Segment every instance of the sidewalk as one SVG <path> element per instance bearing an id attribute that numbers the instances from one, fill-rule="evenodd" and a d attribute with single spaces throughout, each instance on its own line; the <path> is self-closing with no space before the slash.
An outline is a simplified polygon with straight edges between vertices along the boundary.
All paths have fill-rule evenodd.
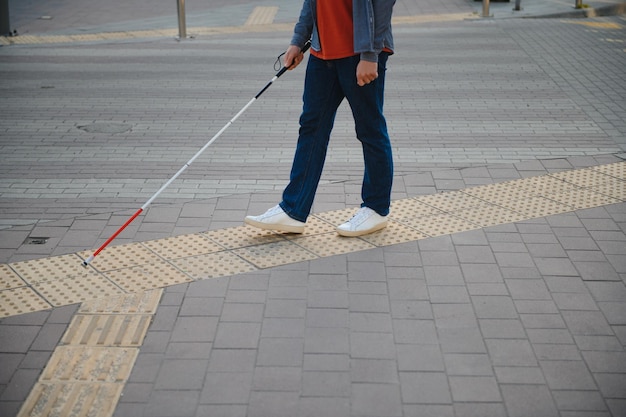
<path id="1" fill-rule="evenodd" d="M 303 71 L 288 72 L 86 270 L 80 263 L 122 224 L 271 78 L 273 61 L 288 39 L 299 8 L 291 1 L 187 3 L 190 40 L 176 41 L 176 17 L 172 2 L 64 2 L 60 4 L 31 0 L 11 5 L 18 36 L 0 48 L 0 89 L 7 103 L 0 116 L 0 372 L 0 416 L 79 415 L 81 408 L 100 416 L 334 416 L 405 416 L 626 416 L 626 161 L 626 82 L 626 20 L 624 15 L 572 19 L 573 1 L 522 0 L 523 12 L 512 13 L 513 3 L 491 2 L 492 18 L 479 18 L 481 2 L 399 0 L 394 11 L 397 52 L 389 61 L 386 109 L 396 159 L 391 227 L 362 239 L 338 239 L 333 226 L 348 218 L 359 202 L 362 161 L 347 106 L 340 109 L 322 182 L 305 235 L 299 237 L 262 233 L 241 224 L 244 216 L 275 204 L 288 177 L 300 106 Z M 599 14 L 624 2 L 585 2 Z"/>

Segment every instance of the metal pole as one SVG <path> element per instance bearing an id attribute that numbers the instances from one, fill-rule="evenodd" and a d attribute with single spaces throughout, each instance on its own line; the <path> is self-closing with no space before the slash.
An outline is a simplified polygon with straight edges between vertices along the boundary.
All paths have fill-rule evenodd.
<path id="1" fill-rule="evenodd" d="M 515 6 L 514 10 L 516 11 L 520 11 L 521 9 L 521 0 L 516 0 L 515 5 Z"/>
<path id="2" fill-rule="evenodd" d="M 0 0 L 0 36 L 7 36 L 11 35 L 9 15 L 9 7 L 8 0 Z"/>
<path id="3" fill-rule="evenodd" d="M 178 18 L 179 34 L 179 38 L 182 39 L 186 39 L 187 35 L 186 34 L 186 28 L 185 5 L 185 0 L 177 0 Z"/>
<path id="4" fill-rule="evenodd" d="M 582 7 L 582 0 L 576 0 L 575 7 L 577 9 L 581 9 Z"/>
<path id="5" fill-rule="evenodd" d="M 483 0 L 482 3 L 483 8 L 483 12 L 482 17 L 490 17 L 489 10 L 489 0 Z"/>

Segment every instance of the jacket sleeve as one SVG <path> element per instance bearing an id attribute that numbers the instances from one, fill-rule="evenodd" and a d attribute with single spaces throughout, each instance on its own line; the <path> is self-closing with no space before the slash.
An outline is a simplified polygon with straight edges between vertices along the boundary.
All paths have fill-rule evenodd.
<path id="1" fill-rule="evenodd" d="M 365 22 L 360 22 L 360 27 L 367 27 L 367 34 L 370 39 L 355 39 L 355 46 L 359 45 L 358 51 L 361 55 L 361 59 L 368 61 L 376 62 L 381 51 L 386 47 L 393 47 L 385 43 L 391 35 L 391 21 L 393 8 L 397 0 L 358 0 L 356 1 L 367 3 L 365 9 L 368 13 L 364 13 L 362 8 L 355 16 L 355 18 L 369 20 Z M 355 36 L 364 36 L 363 32 L 359 34 L 355 33 Z M 355 25 L 359 24 L 355 21 Z"/>
<path id="2" fill-rule="evenodd" d="M 294 33 L 291 42 L 291 44 L 302 48 L 305 44 L 311 37 L 313 29 L 314 21 L 313 13 L 311 5 L 311 0 L 305 0 L 303 4 L 299 18 L 294 28 Z"/>

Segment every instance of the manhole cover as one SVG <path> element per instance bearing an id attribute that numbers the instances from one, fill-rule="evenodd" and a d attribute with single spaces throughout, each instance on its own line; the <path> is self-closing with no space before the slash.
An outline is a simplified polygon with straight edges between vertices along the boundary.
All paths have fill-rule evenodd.
<path id="1" fill-rule="evenodd" d="M 77 126 L 78 128 L 89 133 L 105 133 L 110 134 L 123 133 L 129 131 L 133 126 L 129 124 L 117 123 L 94 123 L 87 125 Z"/>

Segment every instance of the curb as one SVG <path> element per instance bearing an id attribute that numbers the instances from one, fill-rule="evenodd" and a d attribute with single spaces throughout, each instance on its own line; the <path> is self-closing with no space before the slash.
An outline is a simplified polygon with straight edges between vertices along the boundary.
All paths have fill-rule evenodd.
<path id="1" fill-rule="evenodd" d="M 626 14 L 626 1 L 618 4 L 593 8 L 576 9 L 569 12 L 561 12 L 552 14 L 523 16 L 522 18 L 585 18 Z"/>

